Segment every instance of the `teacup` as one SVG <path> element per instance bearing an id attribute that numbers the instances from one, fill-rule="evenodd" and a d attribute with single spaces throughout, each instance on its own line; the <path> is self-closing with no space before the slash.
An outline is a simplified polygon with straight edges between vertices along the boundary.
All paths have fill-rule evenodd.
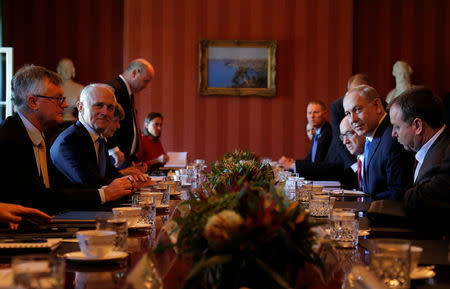
<path id="1" fill-rule="evenodd" d="M 114 216 L 123 217 L 127 218 L 127 223 L 129 228 L 130 227 L 134 226 L 137 222 L 139 218 L 141 212 L 141 208 L 139 207 L 118 207 L 112 209 Z"/>
<path id="2" fill-rule="evenodd" d="M 89 230 L 85 231 L 80 231 L 76 233 L 77 237 L 81 251 L 89 258 L 101 258 L 105 256 L 113 250 L 115 237 L 116 237 L 116 232 L 112 231 L 98 230 Z"/>

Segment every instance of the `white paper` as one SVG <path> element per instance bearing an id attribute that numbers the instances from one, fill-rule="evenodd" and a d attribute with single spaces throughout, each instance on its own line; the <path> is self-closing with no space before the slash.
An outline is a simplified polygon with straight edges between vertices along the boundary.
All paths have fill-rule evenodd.
<path id="1" fill-rule="evenodd" d="M 169 160 L 164 166 L 164 167 L 175 168 L 179 168 L 186 167 L 187 163 L 187 152 L 168 152 L 167 155 L 169 156 Z"/>

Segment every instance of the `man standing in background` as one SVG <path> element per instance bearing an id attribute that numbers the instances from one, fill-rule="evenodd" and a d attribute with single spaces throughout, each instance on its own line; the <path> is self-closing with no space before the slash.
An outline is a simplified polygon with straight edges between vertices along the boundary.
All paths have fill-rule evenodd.
<path id="1" fill-rule="evenodd" d="M 109 155 L 114 158 L 116 167 L 128 167 L 134 160 L 136 163 L 136 154 L 139 149 L 139 127 L 137 123 L 137 113 L 135 105 L 135 94 L 146 88 L 154 76 L 154 69 L 150 62 L 141 58 L 132 61 L 125 72 L 109 82 L 108 84 L 113 87 L 117 102 L 124 108 L 125 116 L 120 127 L 112 138 L 108 140 Z"/>

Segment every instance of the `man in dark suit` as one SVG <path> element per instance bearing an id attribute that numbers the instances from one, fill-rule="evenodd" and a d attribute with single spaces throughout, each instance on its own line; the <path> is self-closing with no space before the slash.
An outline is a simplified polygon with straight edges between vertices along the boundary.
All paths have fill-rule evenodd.
<path id="1" fill-rule="evenodd" d="M 311 148 L 308 154 L 305 159 L 307 161 L 316 162 L 320 162 L 324 160 L 328 152 L 332 137 L 332 133 L 331 126 L 326 119 L 327 110 L 325 104 L 321 101 L 311 101 L 307 107 L 307 118 L 309 123 L 313 126 L 315 130 L 315 134 L 313 135 Z"/>
<path id="2" fill-rule="evenodd" d="M 67 105 L 61 86 L 62 80 L 59 75 L 42 67 L 36 66 L 26 66 L 17 71 L 11 82 L 14 95 L 13 101 L 17 113 L 7 118 L 0 126 L 0 151 L 2 163 L 0 167 L 0 185 L 1 189 L 0 200 L 34 207 L 51 213 L 66 208 L 97 208 L 101 203 L 98 190 L 92 187 L 84 186 L 68 186 L 63 182 L 64 178 L 52 165 L 44 136 L 44 132 L 63 121 L 62 115 L 64 109 Z M 113 192 L 131 189 L 126 187 L 116 187 Z"/>
<path id="3" fill-rule="evenodd" d="M 139 149 L 140 131 L 137 122 L 137 111 L 135 105 L 135 94 L 144 89 L 150 82 L 154 76 L 154 70 L 152 65 L 145 59 L 136 59 L 131 62 L 125 72 L 108 83 L 114 90 L 117 102 L 124 108 L 125 116 L 120 127 L 112 138 L 108 140 L 109 153 L 116 161 L 114 165 L 117 167 L 128 167 L 133 161 L 137 162 L 136 155 Z"/>
<path id="4" fill-rule="evenodd" d="M 305 162 L 310 163 L 316 163 L 324 161 L 327 155 L 330 144 L 331 143 L 332 135 L 331 125 L 326 121 L 326 115 L 327 111 L 326 107 L 324 103 L 320 101 L 311 101 L 307 107 L 307 120 L 310 125 L 314 128 L 315 132 L 312 138 L 312 142 L 311 147 L 305 159 L 303 160 L 296 160 L 282 156 L 279 161 L 282 166 L 287 169 L 291 169 L 297 172 L 300 172 L 296 168 L 296 164 L 300 165 Z"/>
<path id="5" fill-rule="evenodd" d="M 393 126 L 392 136 L 396 138 L 407 150 L 415 152 L 417 165 L 414 171 L 414 185 L 405 192 L 403 200 L 408 213 L 417 220 L 432 220 L 432 222 L 425 222 L 425 225 L 430 226 L 437 224 L 445 226 L 450 230 L 450 136 L 449 131 L 444 122 L 444 115 L 442 103 L 433 93 L 430 89 L 416 86 L 405 91 L 393 100 L 390 105 L 390 119 Z"/>
<path id="6" fill-rule="evenodd" d="M 380 97 L 374 88 L 366 85 L 361 85 L 354 88 L 344 97 L 343 104 L 345 112 L 349 119 L 351 125 L 358 135 L 362 135 L 366 137 L 366 142 L 364 151 L 363 176 L 363 188 L 364 192 L 371 195 L 373 199 L 387 199 L 400 200 L 403 196 L 404 191 L 412 184 L 412 175 L 409 168 L 413 166 L 413 156 L 404 150 L 398 142 L 391 136 L 392 128 Z"/>
<path id="7" fill-rule="evenodd" d="M 357 163 L 356 156 L 351 155 L 345 146 L 339 138 L 340 130 L 339 132 L 339 127 L 342 120 L 345 116 L 345 112 L 343 106 L 343 102 L 344 96 L 343 96 L 338 98 L 338 99 L 331 103 L 330 107 L 331 115 L 331 122 L 333 133 L 333 137 L 332 142 L 330 148 L 331 153 L 328 159 L 334 162 L 343 162 L 344 168 L 348 168 Z M 364 84 L 372 86 L 371 80 L 367 75 L 363 74 L 355 74 L 350 77 L 348 81 L 347 87 L 347 91 L 349 91 L 355 87 Z"/>
<path id="8" fill-rule="evenodd" d="M 78 104 L 79 120 L 60 134 L 56 139 L 50 150 L 52 161 L 56 168 L 68 179 L 74 184 L 83 184 L 101 186 L 106 186 L 100 190 L 100 195 L 103 202 L 115 200 L 119 199 L 131 193 L 134 180 L 131 176 L 123 176 L 112 166 L 107 155 L 106 146 L 106 141 L 101 133 L 109 126 L 114 112 L 115 102 L 115 97 L 112 88 L 105 84 L 91 84 L 82 90 Z M 110 193 L 109 187 L 124 186 L 125 184 L 132 185 L 126 190 L 122 190 L 117 193 Z"/>

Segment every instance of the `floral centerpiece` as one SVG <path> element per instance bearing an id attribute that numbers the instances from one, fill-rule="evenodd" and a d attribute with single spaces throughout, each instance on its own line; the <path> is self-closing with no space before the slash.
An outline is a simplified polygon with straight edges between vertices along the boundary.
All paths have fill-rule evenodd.
<path id="1" fill-rule="evenodd" d="M 312 248 L 315 241 L 308 215 L 298 204 L 289 202 L 274 186 L 274 177 L 270 165 L 262 162 L 252 152 L 235 151 L 226 155 L 213 167 L 201 189 L 191 192 L 191 199 L 185 203 L 192 209 L 186 217 L 175 219 L 180 227 L 176 246 L 179 252 L 192 258 L 193 266 L 185 284 L 185 288 L 238 288 L 242 287 L 257 288 L 294 288 L 298 283 L 299 273 L 306 263 L 320 265 L 320 259 Z"/>

